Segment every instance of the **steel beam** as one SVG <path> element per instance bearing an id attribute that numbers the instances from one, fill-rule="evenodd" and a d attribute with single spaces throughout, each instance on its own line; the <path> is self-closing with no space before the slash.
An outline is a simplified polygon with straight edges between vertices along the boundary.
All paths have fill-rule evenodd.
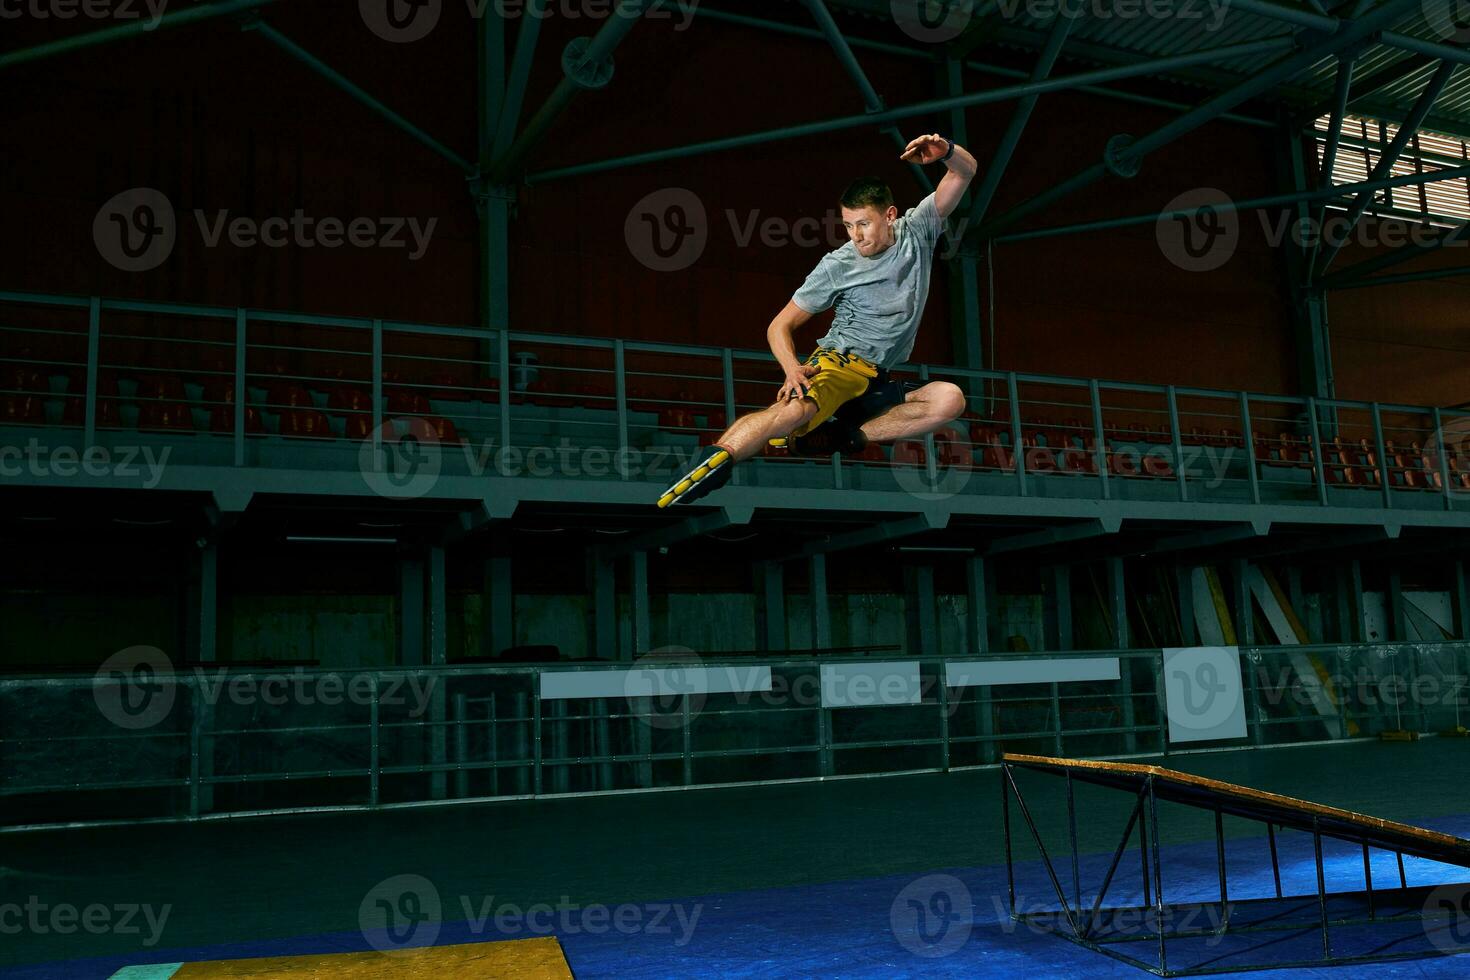
<path id="1" fill-rule="evenodd" d="M 711 9 L 701 5 L 696 12 L 699 17 L 761 29 L 790 36 L 817 39 L 823 37 L 819 31 L 769 19 Z M 1130 92 L 1085 85 L 1077 89 L 1091 95 L 1139 104 L 1176 110 L 1189 109 L 1187 103 Z M 853 47 L 918 60 L 934 61 L 935 56 L 927 51 L 904 45 L 853 37 L 846 40 Z M 1026 79 L 1029 73 L 976 61 L 963 61 L 957 56 L 951 59 L 948 52 L 942 57 L 962 63 L 964 67 L 983 74 L 1012 79 Z M 1220 118 L 1234 123 L 1265 128 L 1274 127 L 1275 123 L 1264 119 L 1227 113 Z M 971 18 L 976 19 L 982 16 L 978 8 Z"/>
<path id="2" fill-rule="evenodd" d="M 994 152 L 984 177 L 976 190 L 966 218 L 966 228 L 982 222 L 1034 109 L 1039 97 L 1033 94 L 1021 97 L 1014 110 L 1009 124 Z M 1051 73 L 1076 19 L 1064 11 L 1058 11 L 1044 47 L 1031 73 L 1030 82 L 1043 82 Z"/>
<path id="3" fill-rule="evenodd" d="M 512 142 L 522 107 L 536 48 L 546 0 L 530 0 L 517 32 L 515 50 L 511 66 L 511 72 L 506 84 L 504 103 L 498 117 L 497 131 L 493 136 L 491 151 L 487 156 L 492 159 L 503 153 Z"/>
<path id="4" fill-rule="evenodd" d="M 1324 59 L 1349 49 L 1400 17 L 1413 0 L 1389 0 L 1385 4 L 1350 23 L 1320 42 L 1289 55 L 1256 73 L 1236 86 L 1213 96 L 1168 124 L 1130 143 L 1127 155 L 1136 160 L 1205 124 L 1222 113 L 1266 92 Z M 969 233 L 977 240 L 995 237 L 997 233 L 1035 212 L 1096 182 L 1110 172 L 1106 164 L 1098 162 L 1048 190 L 1031 198 Z"/>
<path id="5" fill-rule="evenodd" d="M 379 116 L 456 166 L 467 175 L 473 175 L 477 170 L 468 160 L 415 125 L 277 30 L 261 20 L 256 20 L 246 28 L 256 32 Z"/>
<path id="6" fill-rule="evenodd" d="M 1385 253 L 1357 263 L 1321 280 L 1320 285 L 1324 288 L 1334 288 L 1337 283 L 1358 281 L 1379 271 L 1425 255 L 1470 238 L 1470 222 L 1465 222 L 1451 229 L 1428 244 L 1409 243 L 1393 249 Z"/>
<path id="7" fill-rule="evenodd" d="M 564 75 L 546 101 L 527 123 L 526 128 L 492 165 L 489 172 L 492 183 L 502 183 L 517 171 L 528 153 L 541 139 L 582 87 L 573 77 Z M 595 64 L 608 58 L 641 18 L 648 4 L 647 0 L 618 0 L 609 18 L 593 37 L 581 58 L 583 65 Z"/>
<path id="8" fill-rule="evenodd" d="M 1292 205 L 1305 201 L 1316 201 L 1387 188 L 1437 182 L 1443 180 L 1470 177 L 1470 165 L 1441 170 L 1333 186 L 1318 190 L 1273 195 L 1241 201 L 1226 200 L 1209 205 L 1216 212 L 1240 211 Z M 1176 217 L 1189 217 L 1198 213 L 1199 208 L 1185 208 L 1061 226 L 1045 227 L 993 238 L 998 243 L 1023 241 L 1074 233 L 1103 230 L 1151 223 Z"/>
<path id="9" fill-rule="evenodd" d="M 1459 65 L 1443 60 L 1422 91 L 1407 119 L 1401 126 L 1387 149 L 1383 152 L 1369 177 L 1370 180 L 1381 179 L 1391 173 L 1394 164 L 1415 134 Z M 1364 191 L 1357 196 L 1348 208 L 1348 226 L 1335 243 L 1328 243 L 1324 255 L 1313 271 L 1316 276 L 1322 275 L 1331 264 L 1359 219 L 1371 202 L 1372 193 Z"/>
<path id="10" fill-rule="evenodd" d="M 0 54 L 0 69 L 28 63 L 76 51 L 99 46 L 142 35 L 147 36 L 160 29 L 185 26 L 229 15 L 246 13 L 274 2 L 276 0 L 223 0 L 219 2 L 203 4 L 164 14 L 155 21 L 143 18 L 98 30 L 56 40 L 18 50 Z"/>
<path id="11" fill-rule="evenodd" d="M 821 31 L 844 69 L 861 92 L 866 110 L 871 113 L 881 112 L 884 107 L 883 101 L 870 82 L 847 41 L 823 0 L 803 0 L 804 4 L 817 22 Z M 910 162 L 909 167 L 916 180 L 927 193 L 935 190 L 935 185 L 921 166 Z M 889 136 L 901 151 L 906 148 L 908 142 L 896 126 L 886 126 L 880 130 Z"/>
<path id="12" fill-rule="evenodd" d="M 667 547 L 723 529 L 730 526 L 747 524 L 753 515 L 753 508 L 725 507 L 713 512 L 691 517 L 670 525 L 632 536 L 602 549 L 610 558 L 640 551 L 649 551 Z"/>
<path id="13" fill-rule="evenodd" d="M 1350 92 L 1346 105 L 1350 106 L 1365 100 L 1441 60 L 1419 55 L 1414 55 L 1377 71 L 1356 83 L 1356 92 Z M 1335 91 L 1333 99 L 1324 101 L 1309 108 L 1300 118 L 1312 126 L 1320 116 L 1333 110 L 1337 99 Z"/>
<path id="14" fill-rule="evenodd" d="M 947 526 L 949 515 L 924 513 L 909 518 L 881 523 L 874 526 L 809 543 L 798 552 L 780 559 L 809 558 L 818 554 L 832 554 L 851 549 L 903 538 L 933 530 L 940 530 Z"/>
<path id="15" fill-rule="evenodd" d="M 916 116 L 942 113 L 952 109 L 1003 101 L 1031 94 L 1042 94 L 1110 81 L 1155 74 L 1190 65 L 1278 51 L 1295 45 L 1291 38 L 1284 37 L 1239 43 L 1203 51 L 1171 56 L 1137 64 L 1097 70 L 1036 82 L 1027 82 L 955 97 L 932 100 L 870 114 L 851 115 L 597 161 L 528 175 L 527 182 L 534 183 L 604 172 L 641 164 L 676 159 L 849 129 L 878 125 Z M 1390 0 L 1399 4 L 1406 0 Z"/>
<path id="16" fill-rule="evenodd" d="M 809 583 L 811 646 L 818 651 L 832 647 L 831 619 L 827 580 L 826 555 L 816 554 L 809 558 Z"/>
<path id="17" fill-rule="evenodd" d="M 1211 549 L 1240 541 L 1266 537 L 1270 531 L 1273 522 L 1267 520 L 1255 520 L 1248 523 L 1232 525 L 1159 538 L 1143 550 L 1150 555 L 1173 552 Z"/>
<path id="18" fill-rule="evenodd" d="M 1446 268 L 1411 272 L 1346 281 L 1338 281 L 1334 278 L 1333 282 L 1329 285 L 1324 282 L 1324 286 L 1335 291 L 1375 286 L 1425 281 L 1470 275 L 1470 266 L 1458 266 Z"/>
<path id="19" fill-rule="evenodd" d="M 983 551 L 986 557 L 1042 548 L 1116 534 L 1120 530 L 1122 519 L 1114 517 L 1088 520 L 1007 537 L 994 541 Z"/>

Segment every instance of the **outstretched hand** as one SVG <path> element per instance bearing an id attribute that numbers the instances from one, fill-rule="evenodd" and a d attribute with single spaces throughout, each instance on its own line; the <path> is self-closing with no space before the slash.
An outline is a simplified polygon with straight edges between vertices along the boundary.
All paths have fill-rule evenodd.
<path id="1" fill-rule="evenodd" d="M 779 403 L 806 396 L 809 390 L 808 379 L 820 371 L 820 366 L 811 364 L 800 364 L 793 370 L 786 372 L 783 383 L 775 401 Z"/>
<path id="2" fill-rule="evenodd" d="M 945 155 L 948 150 L 948 144 L 944 137 L 937 134 L 928 134 L 916 138 L 910 142 L 900 159 L 906 162 L 925 164 L 936 162 Z"/>

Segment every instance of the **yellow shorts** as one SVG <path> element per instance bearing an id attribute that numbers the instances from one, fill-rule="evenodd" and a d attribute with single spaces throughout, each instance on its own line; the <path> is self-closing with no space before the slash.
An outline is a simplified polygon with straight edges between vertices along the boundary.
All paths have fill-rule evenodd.
<path id="1" fill-rule="evenodd" d="M 793 436 L 805 435 L 817 426 L 825 422 L 844 404 L 864 394 L 872 380 L 878 377 L 878 367 L 859 356 L 828 349 L 819 349 L 806 360 L 807 365 L 818 365 L 821 369 L 809 379 L 807 397 L 816 403 L 818 411 L 808 422 L 792 432 Z"/>

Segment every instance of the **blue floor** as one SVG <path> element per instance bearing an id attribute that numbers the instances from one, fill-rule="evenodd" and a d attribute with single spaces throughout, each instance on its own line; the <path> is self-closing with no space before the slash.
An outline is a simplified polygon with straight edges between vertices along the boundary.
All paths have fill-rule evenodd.
<path id="1" fill-rule="evenodd" d="M 441 945 L 556 933 L 578 980 L 591 978 L 784 977 L 864 978 L 1014 976 L 1029 978 L 1141 977 L 1142 971 L 1008 918 L 1004 865 L 691 897 L 625 907 L 606 916 L 561 912 L 542 926 L 501 928 L 493 918 L 471 922 L 446 902 L 443 924 L 433 941 Z M 165 950 L 2 971 L 7 978 L 105 978 L 126 965 L 370 949 L 361 931 L 270 942 Z M 1249 955 L 1256 962 L 1281 962 L 1320 956 L 1322 935 L 1314 926 L 1235 938 L 1218 944 L 1196 940 L 1171 944 L 1171 963 L 1206 960 L 1225 968 Z M 1462 919 L 1428 937 L 1420 925 L 1384 925 L 1368 930 L 1345 926 L 1332 931 L 1334 952 L 1339 955 L 1375 950 L 1427 951 L 1470 945 L 1470 923 Z M 1214 842 L 1206 841 L 1163 848 L 1164 892 L 1171 903 L 1218 899 Z M 1433 957 L 1364 966 L 1273 970 L 1249 974 L 1258 977 L 1463 977 L 1470 974 L 1470 958 Z M 1231 899 L 1274 895 L 1265 837 L 1228 840 Z M 1057 909 L 1055 894 L 1030 842 L 1017 840 L 1016 894 L 1020 911 Z M 1310 836 L 1286 832 L 1278 835 L 1285 894 L 1316 894 Z M 1356 846 L 1325 842 L 1328 890 L 1358 890 L 1363 886 L 1362 853 Z M 1125 857 L 1109 895 L 1110 906 L 1140 901 L 1140 868 L 1136 846 Z M 1464 880 L 1464 870 L 1408 858 L 1405 865 L 1410 886 Z M 1398 884 L 1393 855 L 1375 853 L 1372 871 L 1378 889 Z M 1081 878 L 1096 888 L 1112 854 L 1090 854 L 1080 858 Z M 1470 837 L 1470 816 L 1425 821 L 1433 829 Z M 1048 842 L 1063 888 L 1071 892 L 1070 855 Z M 1156 958 L 1157 943 L 1125 943 L 1141 959 Z M 756 850 L 747 859 L 759 863 L 763 856 Z"/>

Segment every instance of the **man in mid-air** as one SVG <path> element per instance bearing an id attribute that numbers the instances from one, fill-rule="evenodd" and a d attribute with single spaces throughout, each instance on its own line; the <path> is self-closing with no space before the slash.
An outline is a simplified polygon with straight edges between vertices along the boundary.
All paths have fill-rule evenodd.
<path id="1" fill-rule="evenodd" d="M 825 255 L 766 331 L 769 344 L 785 375 L 774 405 L 736 420 L 657 501 L 660 508 L 699 499 L 728 483 L 734 464 L 758 454 L 770 441 L 804 455 L 862 452 L 872 442 L 890 442 L 931 433 L 959 416 L 967 406 L 963 390 L 950 382 L 932 382 L 918 387 L 889 379 L 888 370 L 910 357 L 928 294 L 934 251 L 947 217 L 956 209 L 978 166 L 972 155 L 940 135 L 923 135 L 910 142 L 900 159 L 925 164 L 942 161 L 949 168 L 935 190 L 900 218 L 890 190 L 879 178 L 861 178 L 851 184 L 841 198 L 841 213 L 850 241 Z M 835 306 L 833 325 L 804 364 L 795 356 L 794 331 L 813 316 Z"/>

